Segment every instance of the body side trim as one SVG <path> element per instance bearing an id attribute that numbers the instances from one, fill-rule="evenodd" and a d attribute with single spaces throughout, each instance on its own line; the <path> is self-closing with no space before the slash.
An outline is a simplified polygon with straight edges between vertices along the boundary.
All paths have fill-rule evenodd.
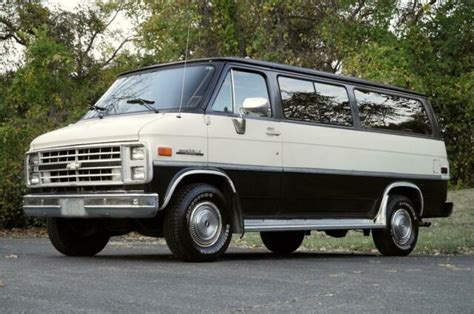
<path id="1" fill-rule="evenodd" d="M 186 177 L 191 175 L 200 174 L 207 174 L 212 175 L 221 176 L 227 179 L 229 185 L 234 193 L 237 193 L 235 186 L 229 176 L 222 172 L 218 170 L 204 169 L 189 169 L 177 174 L 172 180 L 172 182 L 167 191 L 165 195 L 163 203 L 160 208 L 160 210 L 164 209 L 170 201 L 173 194 L 176 188 L 181 181 Z"/>
<path id="2" fill-rule="evenodd" d="M 420 199 L 420 209 L 419 216 L 422 217 L 423 213 L 424 206 L 424 202 L 423 195 L 419 187 L 414 184 L 409 182 L 405 182 L 401 181 L 402 182 L 395 182 L 386 187 L 380 205 L 379 210 L 375 218 L 375 223 L 381 223 L 386 224 L 387 217 L 386 212 L 389 198 L 391 190 L 398 187 L 405 187 L 415 189 L 419 193 Z"/>
<path id="3" fill-rule="evenodd" d="M 298 230 L 302 231 L 313 230 L 328 230 L 351 229 L 376 229 L 385 228 L 385 224 L 377 223 L 370 219 L 287 219 L 246 219 L 244 222 L 244 230 L 247 232 L 272 231 L 294 231 Z"/>
<path id="4" fill-rule="evenodd" d="M 348 170 L 331 169 L 317 168 L 311 168 L 289 167 L 284 167 L 283 172 L 302 173 L 308 173 L 325 174 L 346 175 L 359 176 L 382 177 L 396 178 L 417 179 L 439 180 L 443 180 L 443 176 L 439 175 L 410 174 L 405 173 L 387 172 L 368 171 Z"/>
<path id="5" fill-rule="evenodd" d="M 333 174 L 340 175 L 364 176 L 397 178 L 414 179 L 443 180 L 448 180 L 441 175 L 434 175 L 414 174 L 390 172 L 364 171 L 317 168 L 289 167 L 279 167 L 255 165 L 224 163 L 214 163 L 187 161 L 156 160 L 152 162 L 154 165 L 171 166 L 181 166 L 212 167 L 224 169 L 241 170 L 268 171 L 279 171 L 297 173 Z M 412 184 L 407 182 L 406 182 L 408 184 Z"/>

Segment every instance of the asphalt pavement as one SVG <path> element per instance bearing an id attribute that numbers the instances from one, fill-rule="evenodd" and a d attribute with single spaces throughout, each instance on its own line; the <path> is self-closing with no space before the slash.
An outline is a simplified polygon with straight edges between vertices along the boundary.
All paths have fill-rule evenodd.
<path id="1" fill-rule="evenodd" d="M 61 312 L 126 312 L 131 313 L 154 312 L 288 312 L 296 313 L 335 312 L 399 312 L 422 313 L 474 313 L 474 256 L 429 256 L 383 257 L 378 255 L 342 254 L 332 254 L 325 252 L 298 252 L 288 258 L 278 258 L 263 249 L 247 249 L 231 248 L 219 261 L 211 263 L 182 263 L 173 258 L 165 245 L 138 241 L 123 241 L 115 239 L 97 257 L 87 258 L 65 257 L 56 252 L 46 238 L 26 238 L 20 239 L 0 238 L 0 313 L 34 312 L 38 313 Z"/>

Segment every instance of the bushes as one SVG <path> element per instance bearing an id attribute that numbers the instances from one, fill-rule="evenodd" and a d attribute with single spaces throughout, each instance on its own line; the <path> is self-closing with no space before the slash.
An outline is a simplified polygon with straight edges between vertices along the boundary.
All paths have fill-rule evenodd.
<path id="1" fill-rule="evenodd" d="M 10 124 L 6 124 L 0 127 L 0 139 L 2 148 L 0 154 L 0 227 L 8 227 L 25 226 L 28 220 L 25 217 L 22 210 L 22 197 L 25 191 L 25 185 L 23 171 L 23 166 L 24 154 L 26 150 L 26 146 L 30 137 L 28 130 L 20 125 Z"/>
<path id="2" fill-rule="evenodd" d="M 22 197 L 26 191 L 24 175 L 24 157 L 31 141 L 39 135 L 78 120 L 81 115 L 86 111 L 89 99 L 93 99 L 100 95 L 113 78 L 109 70 L 100 70 L 95 74 L 100 82 L 92 82 L 89 78 L 79 79 L 73 75 L 74 69 L 74 60 L 71 52 L 62 44 L 55 41 L 47 36 L 46 32 L 38 32 L 38 36 L 28 49 L 25 65 L 13 74 L 6 75 L 3 79 L 5 84 L 0 87 L 0 137 L 1 144 L 0 157 L 0 227 L 19 227 L 41 223 L 41 220 L 28 219 L 24 216 L 22 208 Z"/>

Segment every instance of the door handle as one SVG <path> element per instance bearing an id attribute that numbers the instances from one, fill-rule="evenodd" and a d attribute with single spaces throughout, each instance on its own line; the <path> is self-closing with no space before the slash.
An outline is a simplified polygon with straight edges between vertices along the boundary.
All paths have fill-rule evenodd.
<path id="1" fill-rule="evenodd" d="M 281 135 L 281 133 L 273 128 L 271 127 L 267 128 L 267 129 L 265 133 L 270 136 L 277 136 Z"/>

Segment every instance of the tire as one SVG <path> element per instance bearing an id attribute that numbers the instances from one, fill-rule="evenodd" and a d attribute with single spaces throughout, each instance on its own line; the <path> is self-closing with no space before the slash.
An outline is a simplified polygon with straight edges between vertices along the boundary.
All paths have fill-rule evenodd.
<path id="1" fill-rule="evenodd" d="M 263 243 L 267 249 L 274 253 L 278 255 L 288 255 L 292 253 L 297 250 L 303 241 L 305 235 L 305 231 L 283 231 L 281 232 L 261 232 L 260 235 Z"/>
<path id="2" fill-rule="evenodd" d="M 164 235 L 168 246 L 172 253 L 178 258 L 184 261 L 193 262 L 203 262 L 216 260 L 221 255 L 225 252 L 231 240 L 232 235 L 230 231 L 230 216 L 224 196 L 218 189 L 211 185 L 202 183 L 198 183 L 185 186 L 177 191 L 165 214 L 164 229 Z"/>
<path id="3" fill-rule="evenodd" d="M 418 222 L 418 217 L 415 211 L 415 207 L 408 197 L 398 195 L 394 195 L 389 199 L 387 210 L 387 225 L 385 229 L 374 229 L 372 232 L 374 243 L 381 254 L 387 256 L 405 256 L 411 253 L 415 247 L 417 242 L 419 229 Z"/>
<path id="4" fill-rule="evenodd" d="M 47 227 L 49 238 L 54 247 L 61 253 L 68 256 L 93 256 L 102 251 L 109 241 L 109 235 L 97 231 L 97 225 L 95 221 L 80 219 L 50 218 L 47 221 Z"/>

